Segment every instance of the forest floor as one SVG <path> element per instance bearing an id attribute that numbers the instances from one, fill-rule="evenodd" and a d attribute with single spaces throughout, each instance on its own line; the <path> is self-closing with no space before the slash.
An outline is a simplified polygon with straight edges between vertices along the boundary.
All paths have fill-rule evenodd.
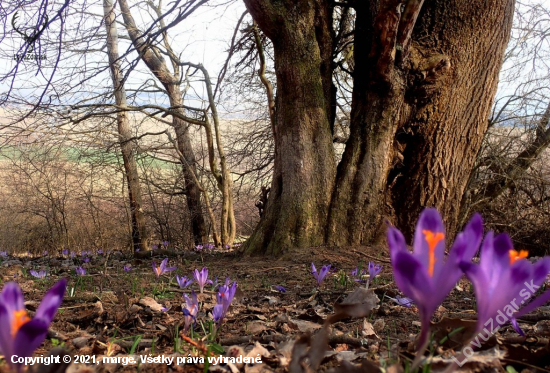
<path id="1" fill-rule="evenodd" d="M 23 288 L 27 309 L 32 313 L 49 287 L 63 276 L 69 280 L 68 292 L 51 327 L 47 339 L 34 355 L 48 354 L 55 347 L 65 349 L 74 359 L 75 355 L 94 356 L 87 364 L 71 364 L 66 372 L 120 372 L 124 371 L 165 372 L 241 371 L 250 372 L 306 372 L 313 371 L 354 372 L 407 372 L 414 357 L 414 339 L 420 330 L 418 309 L 397 304 L 389 298 L 401 295 L 392 278 L 387 249 L 359 247 L 342 252 L 324 248 L 304 249 L 298 254 L 277 259 L 258 257 L 242 258 L 230 252 L 186 252 L 169 258 L 169 265 L 178 269 L 157 279 L 152 270 L 152 260 L 158 265 L 164 256 L 142 259 L 129 258 L 118 252 L 89 255 L 91 262 L 83 264 L 86 276 L 76 276 L 75 267 L 82 265 L 82 257 L 5 257 L 0 265 L 0 282 L 15 281 Z M 550 306 L 541 308 L 519 320 L 527 337 L 520 337 L 508 323 L 488 340 L 460 371 L 550 372 Z M 440 371 L 450 364 L 452 356 L 461 349 L 474 325 L 476 317 L 473 290 L 466 280 L 462 279 L 433 316 L 431 359 L 422 371 Z M 183 333 L 182 294 L 198 290 L 196 282 L 182 290 L 175 281 L 175 274 L 192 277 L 192 270 L 208 267 L 210 279 L 218 278 L 221 284 L 227 277 L 238 282 L 238 290 L 231 307 L 216 336 L 211 329 L 211 312 L 216 302 L 216 294 L 211 284 L 198 296 L 201 306 L 192 333 Z M 383 265 L 383 270 L 369 286 L 377 305 L 367 317 L 339 319 L 326 328 L 322 325 L 341 302 L 363 284 L 354 281 L 349 272 L 358 266 L 366 268 L 369 261 Z M 142 363 L 140 359 L 147 356 L 184 357 L 202 357 L 219 354 L 227 356 L 261 357 L 262 364 L 228 363 L 208 366 L 199 360 L 168 363 Z M 319 288 L 311 273 L 312 260 L 318 268 L 330 263 L 333 269 Z M 136 363 L 126 364 L 102 361 L 104 356 L 134 358 Z M 28 273 L 31 269 L 48 271 L 46 279 L 35 279 Z M 7 370 L 5 363 L 0 363 L 0 372 Z M 123 270 L 124 265 L 132 265 L 129 273 Z M 287 292 L 278 291 L 274 286 L 283 286 Z M 36 372 L 54 371 L 43 367 Z"/>

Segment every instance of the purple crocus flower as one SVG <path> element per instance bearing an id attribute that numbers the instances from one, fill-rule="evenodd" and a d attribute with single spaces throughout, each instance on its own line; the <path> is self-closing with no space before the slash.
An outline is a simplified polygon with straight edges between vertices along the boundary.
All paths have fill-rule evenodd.
<path id="1" fill-rule="evenodd" d="M 75 252 L 71 252 L 70 256 L 71 258 L 75 258 L 76 254 Z"/>
<path id="2" fill-rule="evenodd" d="M 63 251 L 62 249 L 62 254 L 63 256 L 67 256 L 69 255 L 69 251 L 68 249 L 64 249 Z"/>
<path id="3" fill-rule="evenodd" d="M 217 302 L 222 304 L 224 308 L 224 310 L 225 314 L 228 310 L 235 295 L 237 286 L 236 282 L 233 282 L 232 286 L 226 285 L 220 286 L 220 288 L 218 291 L 217 298 Z"/>
<path id="4" fill-rule="evenodd" d="M 406 297 L 402 297 L 398 295 L 394 298 L 386 295 L 387 299 L 388 298 L 399 305 L 403 306 L 408 307 L 410 308 L 414 303 L 412 299 Z"/>
<path id="5" fill-rule="evenodd" d="M 154 273 L 156 274 L 157 278 L 161 276 L 163 274 L 174 270 L 178 268 L 176 267 L 167 267 L 168 259 L 169 258 L 165 258 L 161 263 L 159 267 L 156 267 L 156 265 L 154 261 L 153 261 L 152 265 Z"/>
<path id="6" fill-rule="evenodd" d="M 367 282 L 366 283 L 366 287 L 368 288 L 370 283 L 381 271 L 383 267 L 381 266 L 383 265 L 376 264 L 372 262 L 369 262 L 368 264 L 368 268 L 369 278 Z"/>
<path id="7" fill-rule="evenodd" d="M 281 293 L 286 293 L 286 288 L 280 285 L 274 285 L 273 288 Z"/>
<path id="8" fill-rule="evenodd" d="M 357 267 L 351 271 L 350 274 L 353 278 L 355 282 L 366 282 L 363 278 L 363 277 L 366 273 L 366 271 L 365 269 L 361 269 L 361 270 Z"/>
<path id="9" fill-rule="evenodd" d="M 83 257 L 82 259 L 83 263 L 88 263 L 90 262 L 90 258 L 88 257 Z"/>
<path id="10" fill-rule="evenodd" d="M 214 320 L 218 326 L 220 325 L 225 315 L 224 311 L 223 310 L 223 305 L 221 304 L 216 304 L 213 309 L 212 314 Z"/>
<path id="11" fill-rule="evenodd" d="M 86 270 L 82 267 L 80 266 L 76 268 L 75 271 L 78 276 L 82 276 L 86 275 Z"/>
<path id="12" fill-rule="evenodd" d="M 105 252 L 101 249 L 100 248 L 97 252 L 98 255 L 103 255 L 104 253 Z"/>
<path id="13" fill-rule="evenodd" d="M 199 244 L 200 245 L 196 245 L 195 248 L 197 251 L 201 251 L 203 249 L 203 245 Z"/>
<path id="14" fill-rule="evenodd" d="M 162 244 L 162 246 L 167 247 L 169 245 L 169 241 L 163 241 Z"/>
<path id="15" fill-rule="evenodd" d="M 204 287 L 207 284 L 212 284 L 212 280 L 208 280 L 208 269 L 204 266 L 200 272 L 196 268 L 193 273 L 194 277 L 198 284 L 199 285 L 200 293 L 203 293 Z"/>
<path id="16" fill-rule="evenodd" d="M 324 265 L 318 273 L 314 263 L 311 263 L 312 269 L 312 273 L 317 282 L 317 286 L 320 287 L 321 284 L 329 272 L 331 267 L 331 265 Z"/>
<path id="17" fill-rule="evenodd" d="M 198 313 L 198 302 L 196 293 L 193 290 L 190 297 L 186 294 L 183 295 L 185 302 L 185 307 L 181 308 L 184 314 L 185 327 L 184 325 L 184 332 L 188 331 L 190 326 L 196 321 L 196 317 Z"/>
<path id="18" fill-rule="evenodd" d="M 459 266 L 460 262 L 470 261 L 478 249 L 482 237 L 483 229 L 482 220 L 480 214 L 475 214 L 466 226 L 463 232 L 458 234 L 446 261 L 444 260 L 445 254 L 445 230 L 439 213 L 434 208 L 427 208 L 422 213 L 417 223 L 414 238 L 414 253 L 409 252 L 404 237 L 400 231 L 393 227 L 389 227 L 387 235 L 395 281 L 400 290 L 418 306 L 422 327 L 418 342 L 418 350 L 423 352 L 428 343 L 430 319 L 432 315 L 455 285 L 463 274 Z"/>
<path id="19" fill-rule="evenodd" d="M 47 256 L 48 255 L 48 251 L 46 250 L 43 252 L 43 256 Z"/>
<path id="20" fill-rule="evenodd" d="M 7 283 L 0 294 L 0 350 L 4 356 L 6 363 L 19 373 L 22 369 L 23 365 L 19 363 L 12 363 L 11 357 L 15 355 L 19 357 L 31 357 L 35 349 L 39 347 L 47 335 L 48 328 L 56 313 L 62 301 L 65 291 L 67 280 L 63 279 L 58 282 L 47 292 L 37 310 L 33 319 L 29 317 L 24 305 L 24 297 L 19 285 L 13 282 Z"/>
<path id="21" fill-rule="evenodd" d="M 47 275 L 46 271 L 42 270 L 38 271 L 34 270 L 31 270 L 30 273 L 33 277 L 40 279 L 44 279 Z"/>
<path id="22" fill-rule="evenodd" d="M 468 262 L 461 263 L 461 267 L 474 286 L 476 295 L 478 318 L 476 328 L 477 332 L 485 331 L 490 337 L 500 326 L 510 321 L 512 317 L 518 317 L 523 314 L 524 309 L 517 312 L 527 300 L 531 298 L 545 280 L 547 275 L 550 271 L 550 257 L 544 257 L 533 264 L 528 260 L 524 260 L 528 255 L 527 251 L 522 250 L 519 252 L 513 249 L 512 241 L 506 233 L 495 236 L 489 231 L 484 240 L 481 251 L 479 264 Z M 489 321 L 492 326 L 489 331 L 485 327 Z M 528 310 L 533 309 L 530 303 Z M 534 302 L 541 301 L 537 298 Z"/>
<path id="23" fill-rule="evenodd" d="M 127 265 L 129 264 L 125 265 L 124 264 L 123 270 L 126 272 L 130 272 L 132 269 L 131 265 Z"/>
<path id="24" fill-rule="evenodd" d="M 177 274 L 176 277 L 177 282 L 181 289 L 183 289 L 189 286 L 193 281 L 193 279 L 189 279 L 185 276 L 179 277 Z"/>
<path id="25" fill-rule="evenodd" d="M 6 251 L 0 251 L 0 257 L 8 257 L 8 255 Z"/>
<path id="26" fill-rule="evenodd" d="M 382 265 L 376 264 L 372 262 L 369 262 L 368 264 L 368 268 L 369 276 L 371 280 L 375 278 L 382 270 Z"/>
<path id="27" fill-rule="evenodd" d="M 227 313 L 235 295 L 237 286 L 235 281 L 231 286 L 225 285 L 221 285 L 216 296 L 217 301 L 217 305 L 213 308 L 213 317 L 219 327 L 219 325 Z"/>
<path id="28" fill-rule="evenodd" d="M 158 249 L 158 245 L 157 244 L 153 244 L 152 246 L 152 250 L 157 250 Z"/>

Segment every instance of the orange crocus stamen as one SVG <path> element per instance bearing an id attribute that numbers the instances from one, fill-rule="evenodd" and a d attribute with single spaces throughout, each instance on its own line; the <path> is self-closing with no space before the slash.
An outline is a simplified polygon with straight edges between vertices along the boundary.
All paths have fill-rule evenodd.
<path id="1" fill-rule="evenodd" d="M 429 230 L 422 230 L 422 232 L 425 236 L 425 240 L 427 241 L 429 249 L 429 263 L 428 272 L 430 276 L 433 276 L 434 268 L 436 260 L 435 255 L 435 249 L 438 243 L 444 239 L 445 237 L 444 233 L 441 232 L 435 233 Z"/>
<path id="2" fill-rule="evenodd" d="M 523 259 L 528 257 L 528 251 L 526 250 L 517 251 L 512 249 L 512 250 L 509 251 L 510 260 L 510 264 L 512 264 L 516 262 L 518 260 Z"/>
<path id="3" fill-rule="evenodd" d="M 15 337 L 16 334 L 21 327 L 28 322 L 32 320 L 31 319 L 28 315 L 26 310 L 22 309 L 24 310 L 20 310 L 14 311 L 14 316 L 11 327 L 12 337 Z"/>

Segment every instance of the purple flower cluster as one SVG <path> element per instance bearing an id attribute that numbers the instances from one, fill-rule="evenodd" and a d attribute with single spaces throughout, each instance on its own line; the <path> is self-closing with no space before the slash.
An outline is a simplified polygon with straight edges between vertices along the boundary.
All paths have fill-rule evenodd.
<path id="1" fill-rule="evenodd" d="M 42 270 L 38 271 L 34 270 L 30 270 L 30 274 L 34 277 L 40 279 L 44 279 L 47 275 L 46 271 Z"/>
<path id="2" fill-rule="evenodd" d="M 396 228 L 390 227 L 387 235 L 394 275 L 396 284 L 406 296 L 412 299 L 419 309 L 422 327 L 418 343 L 419 349 L 423 350 L 428 344 L 430 318 L 464 273 L 469 278 L 475 290 L 478 313 L 478 320 L 475 334 L 479 333 L 489 320 L 494 320 L 494 325 L 498 327 L 508 322 L 516 323 L 514 319 L 538 307 L 550 299 L 550 289 L 526 306 L 522 307 L 535 293 L 545 280 L 550 270 L 550 256 L 533 263 L 526 259 L 528 252 L 514 250 L 510 237 L 506 234 L 494 235 L 491 231 L 486 235 L 481 246 L 479 265 L 471 262 L 482 242 L 483 230 L 481 215 L 475 214 L 462 232 L 458 234 L 445 261 L 445 230 L 440 216 L 437 210 L 430 208 L 423 211 L 417 224 L 413 244 L 414 252 L 409 252 L 403 235 Z M 502 313 L 502 317 L 496 317 Z"/>
<path id="3" fill-rule="evenodd" d="M 205 251 L 209 250 L 213 250 L 215 247 L 215 245 L 211 243 L 206 243 L 208 244 L 200 244 L 195 246 L 195 250 L 197 251 L 201 251 L 205 250 Z"/>

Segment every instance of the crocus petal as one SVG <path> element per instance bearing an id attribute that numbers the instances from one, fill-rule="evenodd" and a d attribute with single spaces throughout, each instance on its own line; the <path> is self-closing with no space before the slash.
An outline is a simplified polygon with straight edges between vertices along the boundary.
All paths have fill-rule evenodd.
<path id="1" fill-rule="evenodd" d="M 498 274 L 510 267 L 509 251 L 513 249 L 513 245 L 508 235 L 506 234 L 500 234 L 494 237 L 492 232 L 489 232 L 484 241 L 480 257 L 480 265 L 483 271 L 489 274 L 493 281 L 490 285 L 492 289 L 497 285 L 500 278 Z"/>
<path id="2" fill-rule="evenodd" d="M 478 289 L 483 289 L 487 285 L 489 281 L 479 265 L 469 262 L 464 262 L 460 264 L 460 267 L 465 274 L 472 283 L 474 287 L 476 294 L 477 299 Z M 485 302 L 481 302 L 477 301 L 477 309 L 478 315 L 482 313 L 484 314 L 488 313 L 484 309 L 488 304 Z"/>
<path id="3" fill-rule="evenodd" d="M 434 284 L 438 284 L 439 287 L 451 290 L 462 276 L 463 274 L 461 270 L 457 270 L 461 262 L 470 262 L 477 251 L 482 240 L 483 230 L 482 220 L 480 214 L 475 214 L 470 220 L 463 231 L 458 234 L 450 250 L 447 260 L 438 276 L 434 278 Z"/>
<path id="4" fill-rule="evenodd" d="M 166 258 L 161 262 L 160 267 L 160 274 L 163 274 L 165 272 L 167 263 L 168 262 L 168 258 Z"/>
<path id="5" fill-rule="evenodd" d="M 525 336 L 525 334 L 521 328 L 520 328 L 518 323 L 515 317 L 511 319 L 511 324 L 516 332 L 520 335 L 523 336 Z"/>
<path id="6" fill-rule="evenodd" d="M 13 342 L 14 346 L 13 353 L 21 357 L 30 357 L 33 353 L 42 343 L 46 337 L 48 329 L 49 323 L 35 318 L 22 326 L 17 333 Z"/>
<path id="7" fill-rule="evenodd" d="M 223 305 L 219 304 L 216 304 L 213 309 L 212 314 L 214 321 L 219 325 L 223 319 L 224 315 L 224 310 Z"/>
<path id="8" fill-rule="evenodd" d="M 477 252 L 481 243 L 483 234 L 483 223 L 481 215 L 475 213 L 465 227 L 464 230 L 459 233 L 449 251 L 449 258 L 447 259 L 447 263 L 452 262 L 456 263 L 465 262 L 469 262 Z"/>
<path id="9" fill-rule="evenodd" d="M 67 281 L 66 279 L 62 279 L 55 284 L 45 295 L 35 314 L 35 319 L 40 319 L 44 321 L 49 324 L 53 319 L 60 305 L 61 305 L 66 288 Z"/>
<path id="10" fill-rule="evenodd" d="M 397 253 L 404 251 L 408 253 L 408 251 L 405 239 L 403 235 L 399 230 L 395 228 L 390 226 L 387 233 L 387 239 L 390 253 L 390 257 L 393 263 L 394 257 Z"/>
<path id="11" fill-rule="evenodd" d="M 445 251 L 445 229 L 441 218 L 437 210 L 432 208 L 425 208 L 421 214 L 418 221 L 414 237 L 414 253 L 420 260 L 424 266 L 433 277 L 438 275 L 442 268 Z"/>
<path id="12" fill-rule="evenodd" d="M 392 264 L 394 269 L 394 276 L 396 284 L 406 296 L 414 300 L 418 304 L 424 304 L 427 302 L 431 303 L 427 297 L 433 298 L 434 295 L 431 289 L 430 280 L 427 275 L 427 273 L 421 262 L 412 254 L 408 252 L 399 252 L 395 257 Z"/>
<path id="13" fill-rule="evenodd" d="M 13 356 L 13 338 L 11 334 L 11 319 L 14 312 L 7 308 L 8 304 L 0 301 L 0 352 L 5 356 Z"/>
<path id="14" fill-rule="evenodd" d="M 538 286 L 542 284 L 546 279 L 548 275 L 550 272 L 550 257 L 544 257 L 536 262 L 534 265 L 533 274 L 533 283 L 537 285 Z"/>
<path id="15" fill-rule="evenodd" d="M 550 288 L 543 293 L 526 306 L 519 310 L 514 316 L 518 318 L 532 311 L 550 301 Z"/>
<path id="16" fill-rule="evenodd" d="M 14 312 L 12 311 L 18 310 L 25 309 L 24 302 L 24 297 L 20 287 L 14 282 L 10 282 L 5 284 L 1 294 L 2 302 L 6 307 L 9 311 Z"/>

